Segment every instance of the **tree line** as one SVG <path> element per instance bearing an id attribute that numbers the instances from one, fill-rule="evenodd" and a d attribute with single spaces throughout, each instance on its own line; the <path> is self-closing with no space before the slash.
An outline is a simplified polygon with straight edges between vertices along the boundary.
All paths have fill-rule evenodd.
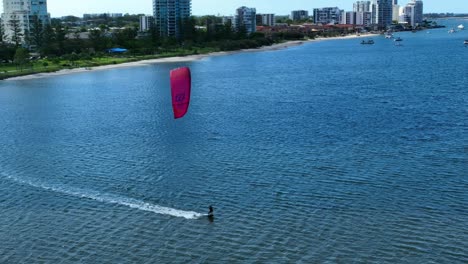
<path id="1" fill-rule="evenodd" d="M 279 33 L 266 35 L 262 33 L 247 34 L 245 27 L 234 29 L 230 23 L 222 24 L 219 18 L 214 16 L 194 17 L 180 21 L 180 29 L 179 36 L 175 37 L 162 36 L 154 24 L 147 32 L 139 32 L 138 25 L 133 17 L 130 23 L 121 28 L 112 29 L 106 21 L 102 24 L 88 28 L 71 27 L 59 19 L 52 19 L 51 23 L 45 25 L 37 16 L 33 16 L 30 25 L 29 31 L 21 32 L 20 20 L 12 19 L 7 22 L 11 31 L 9 39 L 5 39 L 5 30 L 0 27 L 0 56 L 4 61 L 14 61 L 16 53 L 26 47 L 32 52 L 42 57 L 53 58 L 67 56 L 92 57 L 105 55 L 107 50 L 116 47 L 127 48 L 130 55 L 150 55 L 173 51 L 179 49 L 189 50 L 196 54 L 199 48 L 211 48 L 221 50 L 234 50 L 246 48 L 254 48 L 270 44 L 286 39 L 301 39 L 305 35 Z"/>

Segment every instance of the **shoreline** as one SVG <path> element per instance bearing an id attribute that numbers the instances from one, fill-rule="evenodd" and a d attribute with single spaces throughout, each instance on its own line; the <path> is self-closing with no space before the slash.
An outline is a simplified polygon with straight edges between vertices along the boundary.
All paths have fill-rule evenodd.
<path id="1" fill-rule="evenodd" d="M 127 62 L 118 64 L 98 66 L 89 68 L 82 68 L 64 69 L 54 72 L 50 72 L 38 73 L 27 75 L 12 77 L 4 79 L 3 81 L 10 81 L 25 80 L 57 76 L 94 71 L 98 71 L 119 68 L 133 67 L 149 65 L 151 64 L 166 63 L 187 62 L 200 60 L 209 57 L 231 55 L 239 53 L 273 51 L 280 50 L 309 43 L 331 40 L 348 39 L 371 37 L 377 36 L 380 34 L 364 34 L 359 36 L 355 35 L 351 35 L 335 37 L 321 38 L 302 40 L 286 41 L 288 42 L 274 44 L 270 46 L 264 46 L 259 48 L 230 51 L 221 51 L 202 54 L 183 56 L 179 56 L 163 58 L 142 60 L 133 62 Z"/>

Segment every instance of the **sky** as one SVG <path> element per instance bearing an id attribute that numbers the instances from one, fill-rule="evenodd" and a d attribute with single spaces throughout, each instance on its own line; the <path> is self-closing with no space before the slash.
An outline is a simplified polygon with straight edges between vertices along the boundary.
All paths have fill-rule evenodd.
<path id="1" fill-rule="evenodd" d="M 257 8 L 257 13 L 273 13 L 277 15 L 289 15 L 292 10 L 307 10 L 311 13 L 314 8 L 336 6 L 347 11 L 351 11 L 355 0 L 192 0 L 192 15 L 232 15 L 238 7 L 242 6 L 253 7 Z M 72 15 L 80 17 L 85 13 L 113 13 L 146 14 L 152 14 L 152 0 L 81 0 L 77 1 L 67 0 L 48 0 L 48 10 L 52 17 L 59 17 L 68 15 Z M 451 12 L 454 13 L 468 13 L 468 0 L 423 0 L 424 6 L 424 13 L 434 12 L 439 13 Z M 411 0 L 399 0 L 399 5 L 404 5 Z M 0 12 L 3 12 L 3 6 L 0 6 Z"/>

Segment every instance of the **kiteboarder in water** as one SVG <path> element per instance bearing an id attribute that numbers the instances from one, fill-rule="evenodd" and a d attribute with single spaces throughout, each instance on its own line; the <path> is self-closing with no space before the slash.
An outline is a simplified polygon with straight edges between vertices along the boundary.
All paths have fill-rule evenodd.
<path id="1" fill-rule="evenodd" d="M 209 209 L 208 217 L 214 217 L 213 208 L 210 204 Z"/>

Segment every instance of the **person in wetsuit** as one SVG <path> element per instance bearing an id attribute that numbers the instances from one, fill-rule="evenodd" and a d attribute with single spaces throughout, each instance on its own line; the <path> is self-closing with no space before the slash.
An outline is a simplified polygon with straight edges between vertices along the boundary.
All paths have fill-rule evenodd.
<path id="1" fill-rule="evenodd" d="M 213 217 L 214 216 L 213 209 L 213 208 L 210 204 L 209 209 L 208 217 Z"/>

